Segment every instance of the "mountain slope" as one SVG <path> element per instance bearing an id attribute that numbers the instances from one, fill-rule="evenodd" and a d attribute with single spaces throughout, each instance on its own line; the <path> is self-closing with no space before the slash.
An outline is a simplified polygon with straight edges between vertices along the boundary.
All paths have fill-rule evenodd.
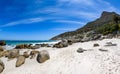
<path id="1" fill-rule="evenodd" d="M 83 38 L 85 32 L 91 31 L 92 30 L 96 31 L 100 33 L 102 33 L 101 30 L 105 31 L 102 29 L 106 29 L 106 27 L 108 27 L 112 25 L 119 25 L 120 23 L 120 15 L 114 12 L 108 12 L 104 11 L 101 15 L 102 16 L 94 21 L 90 22 L 89 22 L 84 26 L 83 27 L 76 30 L 75 31 L 67 32 L 64 33 L 59 35 L 52 38 L 51 37 L 52 40 L 67 39 L 78 39 Z M 112 31 L 107 33 L 113 33 L 111 32 L 116 30 L 114 30 L 110 30 Z M 107 28 L 110 29 L 112 28 Z"/>

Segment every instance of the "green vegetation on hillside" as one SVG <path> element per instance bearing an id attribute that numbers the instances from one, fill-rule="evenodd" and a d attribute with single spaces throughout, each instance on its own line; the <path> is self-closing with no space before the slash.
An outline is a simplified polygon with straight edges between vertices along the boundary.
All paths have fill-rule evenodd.
<path id="1" fill-rule="evenodd" d="M 111 34 L 109 33 L 114 33 L 120 30 L 120 28 L 118 24 L 106 24 L 96 29 L 96 31 L 104 35 Z"/>

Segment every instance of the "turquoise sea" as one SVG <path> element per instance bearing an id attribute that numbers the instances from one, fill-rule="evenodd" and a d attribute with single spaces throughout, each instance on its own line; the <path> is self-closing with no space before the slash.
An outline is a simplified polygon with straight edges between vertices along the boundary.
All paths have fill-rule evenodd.
<path id="1" fill-rule="evenodd" d="M 37 44 L 48 43 L 55 42 L 57 41 L 49 40 L 5 40 L 7 45 L 11 45 L 24 44 Z"/>

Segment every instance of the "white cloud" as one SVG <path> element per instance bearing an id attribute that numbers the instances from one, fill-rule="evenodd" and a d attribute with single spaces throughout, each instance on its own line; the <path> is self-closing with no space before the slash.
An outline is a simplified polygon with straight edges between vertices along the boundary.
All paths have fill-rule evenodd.
<path id="1" fill-rule="evenodd" d="M 54 20 L 53 22 L 65 23 L 70 24 L 77 25 L 75 24 L 81 25 L 85 25 L 85 23 L 83 22 L 77 21 L 65 20 Z"/>
<path id="2" fill-rule="evenodd" d="M 91 21 L 95 19 L 98 18 L 103 11 L 113 11 L 118 12 L 120 11 L 108 2 L 103 0 L 58 0 L 57 4 L 56 5 L 56 6 L 47 7 L 41 10 L 42 9 L 39 9 L 33 12 L 35 14 L 46 14 L 47 16 L 47 18 L 54 17 L 55 17 L 57 18 L 53 19 L 53 21 L 56 20 L 60 19 L 62 16 L 63 21 L 65 19 L 71 18 L 80 19 L 86 20 L 88 21 L 86 22 Z"/>
<path id="3" fill-rule="evenodd" d="M 86 21 L 86 23 L 89 21 L 91 21 L 99 17 L 102 11 L 113 11 L 118 12 L 120 11 L 108 2 L 103 0 L 57 0 L 57 3 L 55 7 L 55 5 L 48 7 L 46 5 L 46 8 L 41 8 L 43 9 L 40 8 L 37 10 L 30 12 L 34 15 L 35 14 L 46 14 L 45 18 L 50 20 L 53 21 L 65 23 L 69 23 L 70 25 L 70 23 L 77 24 L 82 24 L 82 22 L 78 22 L 78 19 L 82 20 L 81 19 Z M 28 24 L 32 23 L 41 22 L 45 20 L 44 18 L 39 17 L 37 18 L 32 18 L 20 20 L 16 21 L 10 22 L 1 26 L 0 27 L 5 27 L 17 25 L 24 24 Z M 70 21 L 66 19 L 70 19 L 68 18 L 73 18 L 75 20 L 77 21 Z M 36 0 L 39 1 L 41 2 L 41 0 Z"/>
<path id="4" fill-rule="evenodd" d="M 17 21 L 10 22 L 6 24 L 0 26 L 1 27 L 6 27 L 18 25 L 24 24 L 28 24 L 40 22 L 44 21 L 46 19 L 44 19 L 40 17 L 36 17 L 38 18 L 33 18 L 25 19 Z"/>
<path id="5" fill-rule="evenodd" d="M 54 28 L 51 30 L 62 31 L 72 31 L 78 29 L 76 28 Z"/>

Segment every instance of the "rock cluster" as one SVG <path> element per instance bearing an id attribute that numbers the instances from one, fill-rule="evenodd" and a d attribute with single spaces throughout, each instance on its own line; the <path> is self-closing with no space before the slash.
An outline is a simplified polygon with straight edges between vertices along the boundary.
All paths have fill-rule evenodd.
<path id="1" fill-rule="evenodd" d="M 27 45 L 29 44 L 18 44 L 20 45 L 16 45 L 15 49 L 24 49 L 31 48 L 31 44 Z"/>
<path id="2" fill-rule="evenodd" d="M 58 43 L 52 46 L 56 48 L 60 48 L 67 47 L 68 45 L 72 45 L 73 42 L 70 40 L 63 40 Z"/>
<path id="3" fill-rule="evenodd" d="M 16 45 L 15 49 L 39 49 L 41 47 L 50 47 L 49 44 L 35 44 L 34 46 L 31 44 L 20 44 Z"/>
<path id="4" fill-rule="evenodd" d="M 4 48 L 1 52 L 0 50 L 0 57 L 6 56 L 4 57 L 8 58 L 9 61 L 15 58 L 17 59 L 16 64 L 15 66 L 18 67 L 22 66 L 25 62 L 26 59 L 30 57 L 30 59 L 32 59 L 36 58 L 36 60 L 38 63 L 42 63 L 48 60 L 49 58 L 50 60 L 50 56 L 48 52 L 49 51 L 44 50 L 38 51 L 36 50 L 26 51 L 21 54 L 20 55 L 20 50 L 16 49 L 8 50 L 4 50 Z M 0 62 L 0 74 L 5 68 L 5 66 L 3 62 L 2 61 L 1 59 Z M 29 54 L 29 52 L 30 52 L 30 53 Z"/>

